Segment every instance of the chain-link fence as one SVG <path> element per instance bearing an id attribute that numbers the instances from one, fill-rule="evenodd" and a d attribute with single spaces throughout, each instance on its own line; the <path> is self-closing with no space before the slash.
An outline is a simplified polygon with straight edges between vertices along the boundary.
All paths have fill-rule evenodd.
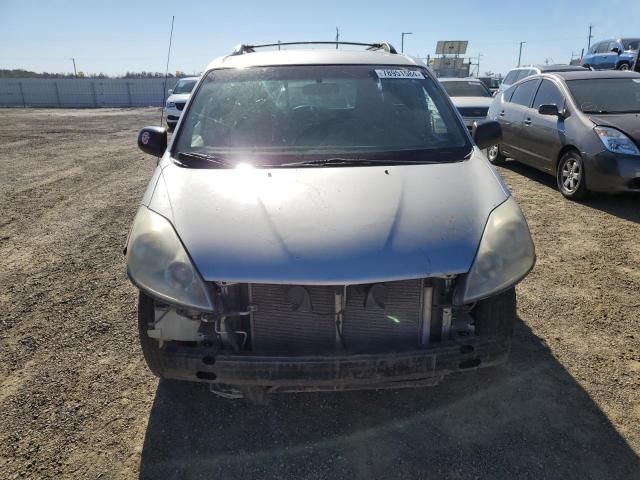
<path id="1" fill-rule="evenodd" d="M 0 81 L 0 107 L 78 107 L 82 108 L 101 107 L 123 107 L 162 106 L 167 97 L 164 78 L 126 79 L 26 79 L 3 78 Z M 174 87 L 175 79 L 167 79 L 167 89 Z"/>

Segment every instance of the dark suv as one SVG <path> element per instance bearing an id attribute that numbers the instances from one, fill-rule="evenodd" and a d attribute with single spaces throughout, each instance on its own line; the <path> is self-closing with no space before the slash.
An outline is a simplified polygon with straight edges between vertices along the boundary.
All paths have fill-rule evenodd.
<path id="1" fill-rule="evenodd" d="M 637 61 L 640 44 L 640 38 L 624 38 L 615 40 L 613 39 L 602 41 L 592 45 L 581 61 L 583 66 L 599 70 L 608 70 L 612 69 L 623 70 L 640 70 L 640 63 Z"/>

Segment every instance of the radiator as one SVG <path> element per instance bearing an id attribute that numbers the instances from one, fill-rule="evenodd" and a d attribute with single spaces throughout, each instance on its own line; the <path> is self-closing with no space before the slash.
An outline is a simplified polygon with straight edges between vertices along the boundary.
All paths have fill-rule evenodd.
<path id="1" fill-rule="evenodd" d="M 422 304 L 422 280 L 386 282 L 386 300 L 382 309 L 370 301 L 365 309 L 366 286 L 348 286 L 346 292 L 346 303 L 342 311 L 342 336 L 336 334 L 335 315 L 335 293 L 344 287 L 326 286 L 304 286 L 311 301 L 312 311 L 294 310 L 287 296 L 290 285 L 251 284 L 251 302 L 257 309 L 252 315 L 252 341 L 254 352 L 276 352 L 289 354 L 316 353 L 328 352 L 343 348 L 352 352 L 378 352 L 417 347 L 420 343 L 420 336 Z"/>

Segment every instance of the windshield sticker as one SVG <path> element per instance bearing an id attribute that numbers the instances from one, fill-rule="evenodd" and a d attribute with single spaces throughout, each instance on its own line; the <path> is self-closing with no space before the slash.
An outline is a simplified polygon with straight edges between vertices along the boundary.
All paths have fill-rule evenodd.
<path id="1" fill-rule="evenodd" d="M 418 71 L 412 70 L 388 69 L 375 69 L 376 76 L 381 79 L 425 79 L 422 73 Z"/>

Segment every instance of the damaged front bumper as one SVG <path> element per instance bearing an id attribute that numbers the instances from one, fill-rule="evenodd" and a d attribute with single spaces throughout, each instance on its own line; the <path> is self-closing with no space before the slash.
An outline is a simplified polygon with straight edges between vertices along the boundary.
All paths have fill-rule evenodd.
<path id="1" fill-rule="evenodd" d="M 259 387 L 271 392 L 324 391 L 394 388 L 435 385 L 447 375 L 460 371 L 496 365 L 504 362 L 508 357 L 510 346 L 509 339 L 499 337 L 475 338 L 453 341 L 420 350 L 374 354 L 349 354 L 290 356 L 267 356 L 251 354 L 220 354 L 213 356 L 209 348 L 168 345 L 163 349 L 163 366 L 166 378 L 210 383 L 233 387 L 238 389 Z"/>

